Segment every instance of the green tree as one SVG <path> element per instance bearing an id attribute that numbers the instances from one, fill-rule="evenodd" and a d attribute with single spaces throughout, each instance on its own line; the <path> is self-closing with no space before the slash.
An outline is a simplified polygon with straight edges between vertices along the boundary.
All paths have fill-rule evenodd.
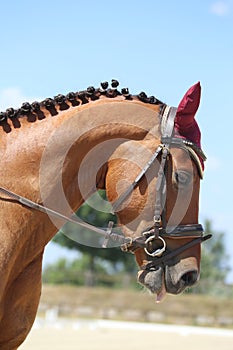
<path id="1" fill-rule="evenodd" d="M 228 265 L 228 257 L 225 250 L 224 237 L 224 233 L 215 231 L 212 227 L 212 224 L 210 220 L 205 220 L 205 234 L 212 234 L 212 238 L 203 244 L 202 248 L 201 269 L 201 278 L 199 284 L 195 287 L 191 289 L 194 292 L 198 293 L 219 294 L 223 292 L 224 287 L 226 278 L 228 273 L 230 269 Z"/>
<path id="2" fill-rule="evenodd" d="M 60 230 L 53 240 L 56 243 L 67 248 L 81 252 L 85 258 L 86 263 L 85 268 L 88 272 L 89 276 L 88 281 L 88 285 L 94 285 L 96 282 L 96 269 L 98 265 L 108 266 L 108 272 L 109 270 L 112 274 L 121 272 L 123 270 L 128 274 L 136 274 L 137 268 L 134 258 L 132 254 L 127 254 L 122 252 L 119 247 L 111 248 L 98 248 L 82 244 L 82 242 L 88 242 L 95 246 L 100 246 L 100 237 L 89 230 L 75 224 L 69 222 Z M 76 215 L 83 220 L 97 227 L 106 227 L 109 221 L 117 222 L 116 216 L 106 212 L 105 207 L 102 212 L 101 207 L 98 211 L 92 208 L 98 207 L 98 198 L 94 197 L 90 205 L 86 204 L 86 203 L 81 206 Z M 104 191 L 99 191 L 100 196 L 105 199 L 106 199 Z"/>
<path id="3" fill-rule="evenodd" d="M 95 270 L 96 272 L 94 276 L 90 275 L 89 266 L 88 256 L 84 254 L 81 258 L 70 261 L 68 259 L 60 258 L 56 263 L 46 266 L 43 272 L 43 283 L 60 284 L 67 284 L 80 285 L 93 286 L 94 282 L 97 277 L 102 278 L 99 284 L 104 285 L 109 285 L 109 282 L 107 278 L 103 278 L 102 276 L 108 276 L 108 271 L 103 265 L 96 261 Z"/>

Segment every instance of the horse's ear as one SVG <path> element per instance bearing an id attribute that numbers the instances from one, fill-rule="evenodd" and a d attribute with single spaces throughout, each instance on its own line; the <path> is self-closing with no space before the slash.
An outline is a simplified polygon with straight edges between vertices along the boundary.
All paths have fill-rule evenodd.
<path id="1" fill-rule="evenodd" d="M 199 81 L 189 89 L 184 96 L 181 101 L 178 107 L 175 122 L 174 134 L 177 137 L 185 138 L 193 142 L 198 146 L 201 147 L 201 135 L 200 130 L 197 123 L 195 119 L 195 115 L 199 106 L 201 94 L 201 86 Z"/>
<path id="2" fill-rule="evenodd" d="M 194 119 L 196 113 L 199 106 L 201 94 L 201 87 L 200 82 L 198 82 L 189 89 L 184 96 L 179 104 L 177 111 L 176 120 L 176 124 L 180 126 L 183 130 L 192 126 Z"/>

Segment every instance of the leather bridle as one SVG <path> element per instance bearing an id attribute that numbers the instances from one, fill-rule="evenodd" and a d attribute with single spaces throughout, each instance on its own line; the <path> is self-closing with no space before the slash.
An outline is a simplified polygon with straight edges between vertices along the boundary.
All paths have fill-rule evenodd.
<path id="1" fill-rule="evenodd" d="M 164 202 L 166 201 L 166 170 L 170 148 L 172 145 L 187 150 L 194 161 L 198 169 L 201 179 L 203 175 L 202 168 L 199 158 L 200 157 L 203 161 L 207 159 L 201 149 L 191 141 L 173 136 L 174 128 L 174 122 L 177 110 L 175 107 L 166 106 L 161 115 L 161 143 L 157 148 L 149 161 L 126 191 L 113 203 L 113 211 L 116 212 L 122 204 L 129 196 L 138 185 L 143 176 L 148 172 L 154 162 L 160 157 L 160 165 L 156 187 L 156 196 L 154 216 L 154 225 L 139 236 L 135 238 L 125 237 L 118 233 L 114 232 L 112 220 L 109 223 L 107 229 L 99 228 L 84 222 L 75 217 L 70 218 L 56 211 L 34 202 L 3 187 L 0 187 L 0 192 L 7 196 L 0 199 L 16 201 L 24 206 L 47 214 L 76 224 L 104 236 L 103 248 L 107 247 L 110 241 L 118 243 L 123 251 L 129 251 L 133 253 L 138 249 L 143 248 L 148 258 L 148 262 L 142 268 L 149 270 L 156 268 L 157 265 L 163 264 L 179 254 L 195 245 L 203 242 L 211 237 L 211 235 L 204 236 L 204 231 L 202 225 L 198 224 L 179 225 L 175 227 L 167 227 Z M 171 238 L 175 239 L 180 238 L 193 240 L 167 253 L 165 238 Z M 153 245 L 160 246 L 154 250 Z"/>
<path id="2" fill-rule="evenodd" d="M 148 263 L 143 265 L 143 269 L 150 270 L 159 265 L 163 264 L 172 258 L 184 251 L 211 238 L 211 235 L 204 236 L 204 231 L 201 224 L 194 224 L 178 225 L 174 227 L 168 227 L 166 221 L 166 179 L 168 156 L 172 145 L 187 150 L 194 161 L 198 169 L 199 174 L 202 179 L 203 175 L 202 166 L 199 157 L 205 162 L 206 158 L 202 150 L 191 141 L 181 138 L 173 136 L 174 130 L 174 124 L 177 108 L 166 106 L 164 111 L 161 115 L 162 119 L 161 124 L 161 143 L 157 148 L 155 152 L 147 164 L 127 190 L 119 197 L 113 205 L 113 210 L 116 211 L 128 197 L 139 183 L 142 178 L 147 172 L 156 159 L 161 156 L 160 165 L 156 187 L 156 197 L 154 213 L 154 226 L 143 232 L 140 236 L 130 240 L 121 246 L 123 251 L 129 251 L 134 253 L 138 249 L 143 248 L 148 258 Z M 165 238 L 175 238 L 192 239 L 191 241 L 165 254 L 166 248 L 166 243 Z M 154 250 L 153 245 L 157 246 Z"/>

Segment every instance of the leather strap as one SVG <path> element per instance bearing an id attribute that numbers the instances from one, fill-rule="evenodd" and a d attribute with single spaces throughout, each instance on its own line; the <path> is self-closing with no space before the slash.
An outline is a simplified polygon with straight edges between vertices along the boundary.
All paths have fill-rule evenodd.
<path id="1" fill-rule="evenodd" d="M 186 225 L 179 225 L 175 227 L 168 227 L 167 226 L 165 230 L 161 228 L 160 228 L 159 232 L 159 236 L 160 236 L 164 238 L 184 239 L 197 238 L 203 237 L 204 230 L 201 224 L 188 224 Z M 130 241 L 126 242 L 120 247 L 124 251 L 129 251 L 133 252 L 140 248 L 148 248 L 146 243 L 147 239 L 150 235 L 154 236 L 154 229 L 153 227 L 144 232 L 144 234 Z"/>
<path id="2" fill-rule="evenodd" d="M 211 238 L 212 236 L 213 235 L 209 234 L 208 235 L 201 237 L 196 238 L 181 246 L 160 257 L 156 257 L 146 264 L 142 266 L 142 270 L 149 270 L 156 269 L 157 266 L 163 264 L 171 259 L 176 256 L 188 249 L 196 245 L 197 244 L 203 243 L 205 241 Z"/>
<path id="3" fill-rule="evenodd" d="M 163 146 L 161 145 L 159 145 L 154 153 L 151 158 L 146 165 L 138 175 L 135 179 L 134 181 L 128 188 L 125 192 L 121 194 L 117 200 L 112 204 L 113 212 L 114 213 L 119 209 L 122 204 L 128 197 L 131 194 L 142 178 L 147 172 L 154 162 L 157 159 L 163 148 Z"/>
<path id="4" fill-rule="evenodd" d="M 106 230 L 101 228 L 99 228 L 87 223 L 80 220 L 76 216 L 71 218 L 64 215 L 56 211 L 34 202 L 26 198 L 6 189 L 2 187 L 0 187 L 0 192 L 7 196 L 3 199 L 6 200 L 13 200 L 27 207 L 47 214 L 60 219 L 64 220 L 64 222 L 70 222 L 78 225 L 95 232 L 105 237 L 105 241 L 104 243 L 106 246 L 106 239 L 110 238 L 114 241 L 119 243 L 120 244 L 127 242 L 129 242 L 127 238 L 117 233 L 112 232 L 112 228 L 113 226 L 111 220 L 108 227 Z"/>
<path id="5" fill-rule="evenodd" d="M 154 215 L 154 221 L 155 235 L 158 236 L 159 234 L 159 230 L 161 226 L 161 220 L 162 222 L 162 226 L 165 227 L 165 209 L 164 207 L 166 199 L 166 176 L 165 171 L 167 159 L 171 143 L 171 138 L 173 134 L 175 115 L 176 117 L 177 108 L 173 107 L 169 107 L 167 114 L 166 125 L 162 127 L 164 127 L 164 131 L 161 129 L 162 135 L 161 139 L 163 143 L 165 139 L 167 141 L 163 145 L 161 161 L 156 186 L 156 197 Z M 162 220 L 160 219 L 162 215 Z"/>
<path id="6" fill-rule="evenodd" d="M 177 108 L 175 107 L 170 107 L 170 109 L 168 115 L 164 132 L 162 130 L 162 141 L 163 143 L 163 138 L 171 138 L 173 133 L 175 117 L 177 112 Z"/>

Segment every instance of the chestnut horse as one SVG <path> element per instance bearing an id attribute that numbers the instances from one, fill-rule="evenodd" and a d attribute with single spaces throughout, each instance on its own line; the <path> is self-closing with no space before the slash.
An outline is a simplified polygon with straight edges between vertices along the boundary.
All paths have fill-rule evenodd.
<path id="1" fill-rule="evenodd" d="M 156 295 L 156 301 L 161 300 L 166 293 L 177 294 L 198 281 L 200 266 L 200 244 L 202 240 L 202 229 L 198 222 L 199 182 L 202 176 L 204 156 L 200 148 L 200 133 L 194 117 L 199 104 L 200 94 L 200 83 L 195 84 L 186 94 L 179 105 L 178 110 L 173 109 L 173 121 L 169 120 L 170 111 L 167 105 L 153 97 L 149 97 L 144 93 L 134 96 L 130 94 L 127 87 L 118 92 L 118 82 L 113 79 L 110 88 L 106 82 L 97 89 L 90 87 L 84 91 L 56 96 L 41 102 L 25 103 L 17 110 L 10 108 L 0 113 L 1 139 L 0 153 L 1 161 L 0 205 L 1 230 L 0 245 L 0 350 L 16 350 L 29 332 L 36 316 L 41 290 L 41 270 L 43 253 L 45 247 L 65 221 L 64 217 L 70 217 L 96 189 L 105 189 L 116 213 L 125 236 L 123 248 L 134 253 L 139 267 L 138 280 Z M 45 207 L 59 214 L 54 216 L 50 210 L 37 210 Z"/>

